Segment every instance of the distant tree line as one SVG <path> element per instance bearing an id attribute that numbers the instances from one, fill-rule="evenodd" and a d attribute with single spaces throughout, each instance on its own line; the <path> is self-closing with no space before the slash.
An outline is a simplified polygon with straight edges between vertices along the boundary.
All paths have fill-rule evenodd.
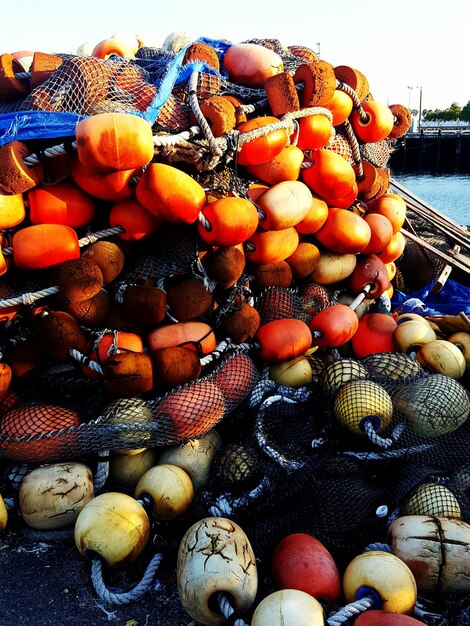
<path id="1" fill-rule="evenodd" d="M 470 122 L 470 101 L 468 101 L 466 105 L 462 108 L 457 102 L 453 102 L 448 109 L 438 109 L 432 110 L 424 109 L 422 113 L 422 121 L 461 121 Z"/>

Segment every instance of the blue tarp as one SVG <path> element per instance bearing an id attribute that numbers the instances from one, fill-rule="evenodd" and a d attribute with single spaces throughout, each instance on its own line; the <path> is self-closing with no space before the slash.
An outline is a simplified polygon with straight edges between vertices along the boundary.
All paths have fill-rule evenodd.
<path id="1" fill-rule="evenodd" d="M 470 288 L 464 286 L 452 280 L 447 280 L 440 292 L 436 293 L 432 292 L 433 283 L 429 283 L 417 291 L 407 294 L 399 291 L 395 291 L 392 298 L 392 308 L 400 313 L 405 313 L 414 312 L 423 315 L 457 315 L 461 312 L 470 314 Z"/>

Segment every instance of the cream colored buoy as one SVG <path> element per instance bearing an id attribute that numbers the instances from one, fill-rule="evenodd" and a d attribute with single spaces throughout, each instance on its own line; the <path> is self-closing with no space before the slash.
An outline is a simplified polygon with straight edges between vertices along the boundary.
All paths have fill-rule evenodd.
<path id="1" fill-rule="evenodd" d="M 227 623 L 224 615 L 217 611 L 216 594 L 220 592 L 228 595 L 235 611 L 242 614 L 251 607 L 256 597 L 258 581 L 256 561 L 250 542 L 240 526 L 227 518 L 213 517 L 202 519 L 189 528 L 182 539 L 179 548 L 177 560 L 177 581 L 180 600 L 183 606 L 192 618 L 207 626 L 217 626 Z"/>
<path id="2" fill-rule="evenodd" d="M 8 512 L 2 496 L 0 494 L 0 533 L 1 535 L 4 531 L 8 521 Z"/>
<path id="3" fill-rule="evenodd" d="M 466 390 L 457 380 L 441 374 L 432 374 L 413 381 L 408 384 L 400 386 L 393 394 L 393 403 L 395 412 L 400 419 L 406 419 L 412 432 L 419 437 L 428 437 L 432 438 L 452 432 L 466 421 L 470 413 L 470 401 Z"/>
<path id="4" fill-rule="evenodd" d="M 133 491 L 141 477 L 152 467 L 157 464 L 157 459 L 158 453 L 154 448 L 149 448 L 135 454 L 123 454 L 111 451 L 110 455 L 109 468 L 109 477 L 111 482 L 118 487 L 128 491 Z"/>
<path id="5" fill-rule="evenodd" d="M 363 553 L 354 558 L 345 570 L 343 577 L 343 589 L 346 601 L 350 603 L 358 599 L 358 591 L 363 596 L 367 594 L 367 588 L 371 589 L 372 595 L 378 595 L 381 601 L 381 609 L 393 613 L 410 613 L 414 608 L 417 598 L 417 588 L 415 579 L 411 570 L 401 559 L 394 555 L 384 551 L 372 550 Z"/>
<path id="6" fill-rule="evenodd" d="M 470 525 L 460 520 L 440 517 L 412 515 L 399 517 L 388 528 L 389 540 L 395 555 L 408 565 L 415 577 L 419 591 L 426 593 L 440 593 L 470 594 Z"/>
<path id="7" fill-rule="evenodd" d="M 294 388 L 298 388 L 310 384 L 312 381 L 313 375 L 312 368 L 308 360 L 304 355 L 291 360 L 279 363 L 271 364 L 269 368 L 269 375 L 272 380 L 278 384 Z"/>
<path id="8" fill-rule="evenodd" d="M 92 500 L 94 494 L 93 481 L 93 476 L 90 468 L 83 463 L 71 462 L 69 463 L 58 463 L 39 467 L 33 470 L 24 477 L 19 487 L 19 506 L 22 517 L 25 523 L 32 528 L 45 530 L 64 528 L 74 524 L 80 512 L 88 502 Z"/>
<path id="9" fill-rule="evenodd" d="M 464 357 L 466 366 L 466 372 L 470 371 L 470 332 L 459 331 L 447 337 L 447 341 L 457 346 L 461 351 Z"/>
<path id="10" fill-rule="evenodd" d="M 207 484 L 209 480 L 212 462 L 216 453 L 222 447 L 222 440 L 219 433 L 213 428 L 205 435 L 198 439 L 191 440 L 183 444 L 170 447 L 162 451 L 158 458 L 158 463 L 163 464 L 171 464 L 176 465 L 188 473 L 193 483 L 194 489 L 198 489 Z"/>
<path id="11" fill-rule="evenodd" d="M 305 592 L 294 589 L 285 589 L 274 592 L 267 596 L 260 602 L 255 611 L 251 622 L 251 626 L 323 626 L 324 622 L 323 615 L 323 609 L 320 603 L 313 597 Z"/>
<path id="12" fill-rule="evenodd" d="M 135 561 L 142 552 L 149 539 L 150 531 L 150 522 L 143 506 L 132 497 L 118 492 L 108 492 L 100 495 L 91 500 L 82 510 L 79 514 L 75 524 L 74 535 L 76 545 L 81 554 L 90 559 L 98 558 L 105 561 L 109 567 L 124 567 Z"/>
<path id="13" fill-rule="evenodd" d="M 415 351 L 428 342 L 436 340 L 437 338 L 436 334 L 429 324 L 428 322 L 415 319 L 410 319 L 399 324 L 393 334 L 393 342 L 397 351 L 406 353 L 408 352 Z"/>
<path id="14" fill-rule="evenodd" d="M 107 424 L 114 425 L 127 425 L 139 423 L 150 423 L 153 419 L 153 415 L 148 402 L 141 398 L 137 397 L 123 397 L 115 400 L 105 407 L 103 414 L 104 419 Z M 122 448 L 116 448 L 113 452 L 124 454 L 137 454 L 146 448 L 141 446 L 150 440 L 151 435 L 148 431 L 135 429 L 126 431 L 123 427 L 122 432 L 116 433 L 116 441 L 124 447 Z M 131 448 L 133 445 L 138 447 Z"/>
<path id="15" fill-rule="evenodd" d="M 191 503 L 194 497 L 194 487 L 190 477 L 186 471 L 175 465 L 169 464 L 160 464 L 151 468 L 141 477 L 136 486 L 135 491 L 135 498 L 141 498 L 147 494 L 152 500 L 154 505 L 153 512 L 154 518 L 160 520 L 170 520 L 182 514 L 188 507 Z"/>
<path id="16" fill-rule="evenodd" d="M 449 341 L 436 339 L 423 345 L 418 351 L 416 355 L 417 362 L 426 367 L 432 372 L 445 375 L 454 379 L 458 379 L 462 377 L 466 370 L 466 363 L 464 355 L 457 345 Z"/>
<path id="17" fill-rule="evenodd" d="M 440 516 L 461 519 L 461 508 L 457 499 L 453 493 L 447 487 L 433 483 L 424 483 L 413 491 L 400 508 L 400 512 L 402 516 L 417 515 Z"/>

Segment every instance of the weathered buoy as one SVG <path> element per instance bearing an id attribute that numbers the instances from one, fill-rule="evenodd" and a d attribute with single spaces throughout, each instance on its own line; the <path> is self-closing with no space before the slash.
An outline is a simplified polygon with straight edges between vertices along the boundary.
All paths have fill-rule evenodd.
<path id="1" fill-rule="evenodd" d="M 177 560 L 177 575 L 178 591 L 181 603 L 192 618 L 208 626 L 218 626 L 226 623 L 224 615 L 216 610 L 214 603 L 218 592 L 227 594 L 233 603 L 233 609 L 242 614 L 251 607 L 256 597 L 258 582 L 256 560 L 250 543 L 242 528 L 231 520 L 220 517 L 203 518 L 194 524 L 187 530 L 180 543 Z"/>
<path id="2" fill-rule="evenodd" d="M 468 594 L 470 590 L 470 525 L 460 520 L 443 517 L 412 515 L 399 517 L 392 522 L 388 529 L 389 541 L 394 552 L 403 562 L 407 564 L 415 577 L 419 592 L 443 594 Z"/>
<path id="3" fill-rule="evenodd" d="M 48 464 L 34 469 L 23 478 L 19 490 L 19 506 L 22 518 L 27 525 L 33 528 L 43 530 L 64 528 L 74 524 L 81 510 L 94 496 L 92 471 L 85 464 L 77 462 Z"/>

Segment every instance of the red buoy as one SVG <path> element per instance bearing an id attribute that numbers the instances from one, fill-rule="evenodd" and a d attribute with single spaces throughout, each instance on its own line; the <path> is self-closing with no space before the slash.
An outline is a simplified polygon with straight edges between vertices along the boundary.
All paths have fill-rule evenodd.
<path id="1" fill-rule="evenodd" d="M 296 589 L 307 593 L 319 600 L 324 601 L 328 604 L 333 604 L 339 601 L 342 591 L 340 574 L 332 555 L 322 543 L 311 535 L 303 533 L 297 533 L 286 536 L 279 542 L 274 551 L 272 561 L 272 573 L 275 586 L 279 589 Z"/>

